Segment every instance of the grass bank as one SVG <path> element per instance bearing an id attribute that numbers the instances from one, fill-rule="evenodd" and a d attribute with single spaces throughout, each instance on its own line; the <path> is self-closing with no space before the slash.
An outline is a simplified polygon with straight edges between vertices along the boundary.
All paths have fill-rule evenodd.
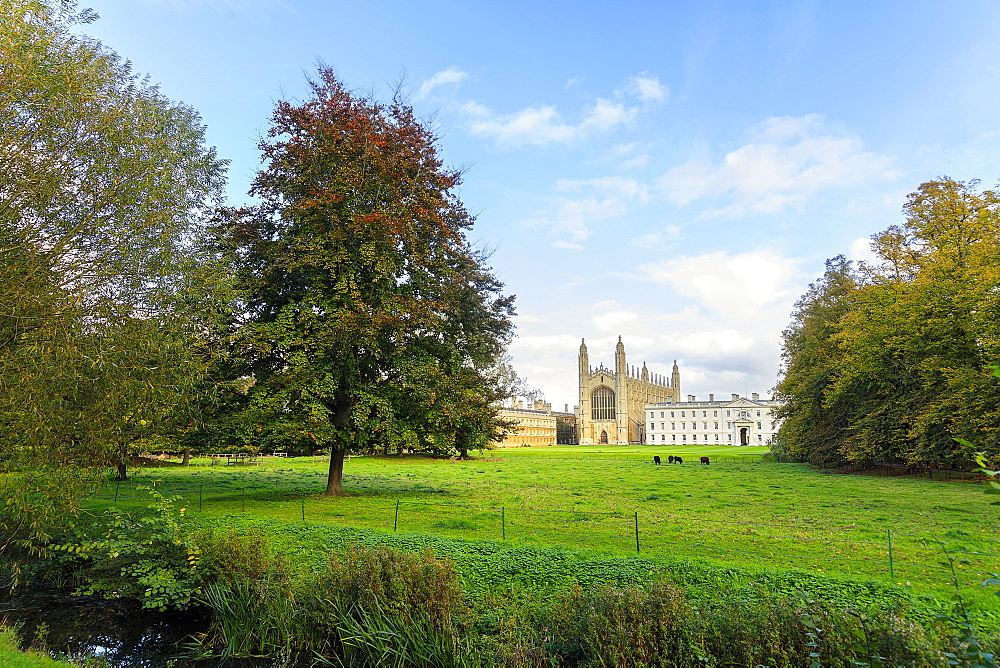
<path id="1" fill-rule="evenodd" d="M 897 583 L 919 594 L 951 595 L 954 585 L 945 550 L 952 556 L 964 594 L 990 609 L 993 604 L 977 587 L 986 575 L 1000 571 L 1000 509 L 984 496 L 980 485 L 913 478 L 876 478 L 822 473 L 803 465 L 760 463 L 756 454 L 742 462 L 738 453 L 751 449 L 669 449 L 687 458 L 683 465 L 652 465 L 652 454 L 668 455 L 657 446 L 604 448 L 543 448 L 493 452 L 468 462 L 415 457 L 352 457 L 345 467 L 346 498 L 322 498 L 327 463 L 321 458 L 273 459 L 256 466 L 224 466 L 196 458 L 192 466 L 144 470 L 126 484 L 109 483 L 89 502 L 94 512 L 142 507 L 149 501 L 141 485 L 179 496 L 189 516 L 204 519 L 232 514 L 310 524 L 500 542 L 519 547 L 587 548 L 612 556 L 703 558 L 724 565 L 757 565 Z M 695 463 L 703 451 L 717 459 L 708 467 Z"/>

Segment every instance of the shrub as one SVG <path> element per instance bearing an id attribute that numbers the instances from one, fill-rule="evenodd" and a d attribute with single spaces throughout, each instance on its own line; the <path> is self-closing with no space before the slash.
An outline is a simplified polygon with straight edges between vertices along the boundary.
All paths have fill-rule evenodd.
<path id="1" fill-rule="evenodd" d="M 577 585 L 555 607 L 550 618 L 548 649 L 553 656 L 572 665 L 650 666 L 673 665 L 680 659 L 696 660 L 702 654 L 688 620 L 695 612 L 685 599 L 683 590 L 658 581 L 648 588 L 604 586 L 586 590 Z"/>
<path id="2" fill-rule="evenodd" d="M 139 514 L 122 513 L 111 511 L 85 526 L 77 526 L 65 537 L 49 545 L 51 558 L 41 571 L 41 575 L 53 582 L 63 582 L 67 579 L 81 583 L 76 592 L 81 595 L 99 594 L 111 598 L 130 598 L 140 601 L 143 607 L 164 610 L 168 608 L 185 608 L 191 604 L 207 573 L 200 565 L 200 551 L 185 526 L 184 509 L 173 507 L 179 497 L 165 497 L 154 489 L 148 489 L 153 501 L 149 506 L 151 512 Z"/>

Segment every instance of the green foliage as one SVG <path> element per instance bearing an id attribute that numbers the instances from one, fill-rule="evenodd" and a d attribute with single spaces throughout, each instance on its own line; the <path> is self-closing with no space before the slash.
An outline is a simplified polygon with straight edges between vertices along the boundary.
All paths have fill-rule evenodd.
<path id="1" fill-rule="evenodd" d="M 1000 381 L 982 372 L 1000 353 L 999 295 L 994 287 L 1000 282 L 1000 195 L 991 190 L 977 192 L 977 182 L 964 183 L 945 178 L 925 183 L 907 198 L 905 225 L 891 227 L 871 239 L 878 263 L 853 268 L 841 257 L 829 262 L 826 275 L 799 301 L 792 326 L 784 333 L 784 373 L 777 390 L 787 400 L 781 436 L 790 455 L 823 465 L 879 460 L 940 463 L 945 466 L 969 466 L 973 461 L 953 438 L 978 439 L 994 455 L 1000 438 Z"/>
<path id="2" fill-rule="evenodd" d="M 73 25 L 94 18 L 92 12 L 74 13 L 75 2 L 35 0 L 0 0 L 0 407 L 0 450 L 7 466 L 127 464 L 130 443 L 171 423 L 187 423 L 181 415 L 211 356 L 215 321 L 225 301 L 216 255 L 201 242 L 207 213 L 220 199 L 225 166 L 204 143 L 204 130 L 194 110 L 167 100 L 155 86 L 133 72 L 129 63 L 96 41 L 75 35 Z"/>
<path id="3" fill-rule="evenodd" d="M 463 450 L 476 445 L 495 414 L 489 403 L 494 394 L 486 370 L 501 354 L 511 333 L 512 298 L 500 295 L 502 284 L 488 271 L 484 257 L 464 237 L 474 220 L 455 195 L 461 174 L 442 168 L 433 134 L 415 119 L 412 109 L 396 99 L 387 105 L 350 93 L 326 66 L 320 68 L 318 79 L 310 82 L 312 96 L 299 106 L 278 102 L 267 139 L 260 144 L 267 167 L 258 174 L 251 191 L 262 203 L 251 210 L 231 211 L 218 227 L 218 239 L 236 257 L 246 317 L 233 338 L 244 365 L 233 373 L 254 378 L 243 405 L 254 411 L 270 409 L 278 419 L 289 418 L 320 448 L 332 450 L 326 494 L 340 495 L 344 451 L 369 449 L 372 436 L 392 446 L 412 431 L 426 444 Z"/>
<path id="4" fill-rule="evenodd" d="M 98 482 L 94 471 L 47 468 L 26 472 L 0 474 L 0 559 L 9 572 L 12 585 L 20 583 L 31 570 L 30 566 L 48 553 L 50 542 L 74 528 L 81 513 L 80 503 L 85 493 L 92 491 Z"/>
<path id="5" fill-rule="evenodd" d="M 206 586 L 200 599 L 213 610 L 213 627 L 202 643 L 203 647 L 224 646 L 223 657 L 274 656 L 280 657 L 313 656 L 316 661 L 343 666 L 436 666 L 467 665 L 456 660 L 456 617 L 465 612 L 454 566 L 430 553 L 412 554 L 353 546 L 345 551 L 331 553 L 323 568 L 293 577 L 280 560 L 274 560 L 263 573 L 231 573 Z M 255 557 L 260 554 L 257 548 L 231 541 L 214 543 L 215 554 L 222 555 L 228 546 L 233 552 L 215 563 L 237 563 L 248 551 Z"/>
<path id="6" fill-rule="evenodd" d="M 22 652 L 18 646 L 17 639 L 15 632 L 5 627 L 0 627 L 0 664 L 8 668 L 66 668 L 72 664 L 50 658 L 36 651 Z"/>
<path id="7" fill-rule="evenodd" d="M 74 580 L 80 583 L 76 594 L 99 594 L 109 598 L 130 598 L 140 601 L 144 607 L 162 610 L 169 608 L 185 608 L 191 604 L 208 572 L 200 562 L 200 549 L 187 529 L 184 516 L 186 509 L 175 507 L 176 498 L 165 497 L 154 489 L 148 489 L 152 500 L 149 513 L 133 514 L 110 512 L 88 524 L 77 526 L 68 536 L 49 545 L 50 561 L 41 571 L 43 577 Z"/>
<path id="8" fill-rule="evenodd" d="M 546 626 L 550 638 L 545 648 L 562 662 L 577 665 L 649 665 L 672 664 L 678 659 L 689 659 L 693 665 L 700 653 L 696 638 L 685 621 L 696 613 L 682 591 L 671 585 L 655 583 L 650 588 L 630 587 L 620 589 L 613 587 L 597 587 L 586 590 L 577 585 L 556 605 Z"/>

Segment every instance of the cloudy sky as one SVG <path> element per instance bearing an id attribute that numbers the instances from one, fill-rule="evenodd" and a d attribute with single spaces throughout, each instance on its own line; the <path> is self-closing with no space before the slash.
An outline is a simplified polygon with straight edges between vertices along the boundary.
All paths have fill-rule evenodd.
<path id="1" fill-rule="evenodd" d="M 333 67 L 349 87 L 385 98 L 401 85 L 419 114 L 437 127 L 446 163 L 467 168 L 461 198 L 479 218 L 472 237 L 491 251 L 494 270 L 518 298 L 517 337 L 510 349 L 518 371 L 560 408 L 576 403 L 576 351 L 586 337 L 592 364 L 613 364 L 613 345 L 621 334 L 630 361 L 667 375 L 674 358 L 681 364 L 683 394 L 769 392 L 778 378 L 781 332 L 798 297 L 835 254 L 864 259 L 869 236 L 899 221 L 903 199 L 923 181 L 942 175 L 994 185 L 1000 175 L 1000 7 L 996 0 L 944 3 L 927 0 L 750 2 L 741 1 L 503 2 L 427 0 L 80 0 L 102 16 L 84 29 L 128 58 L 170 97 L 198 108 L 208 127 L 208 138 L 231 163 L 229 196 L 239 204 L 258 165 L 257 145 L 276 99 L 302 99 L 306 78 L 321 61 Z"/>

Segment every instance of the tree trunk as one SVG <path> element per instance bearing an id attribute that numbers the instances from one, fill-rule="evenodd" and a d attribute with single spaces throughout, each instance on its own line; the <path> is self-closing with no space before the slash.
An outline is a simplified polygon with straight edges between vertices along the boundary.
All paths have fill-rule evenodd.
<path id="1" fill-rule="evenodd" d="M 343 468 L 346 450 L 347 449 L 342 447 L 332 447 L 328 477 L 327 487 L 322 496 L 344 496 L 342 482 Z"/>
<path id="2" fill-rule="evenodd" d="M 191 448 L 184 448 L 183 451 L 182 465 L 188 465 L 190 460 Z"/>
<path id="3" fill-rule="evenodd" d="M 127 463 L 122 462 L 117 464 L 117 474 L 115 478 L 116 481 L 124 481 L 128 479 L 127 472 Z"/>

